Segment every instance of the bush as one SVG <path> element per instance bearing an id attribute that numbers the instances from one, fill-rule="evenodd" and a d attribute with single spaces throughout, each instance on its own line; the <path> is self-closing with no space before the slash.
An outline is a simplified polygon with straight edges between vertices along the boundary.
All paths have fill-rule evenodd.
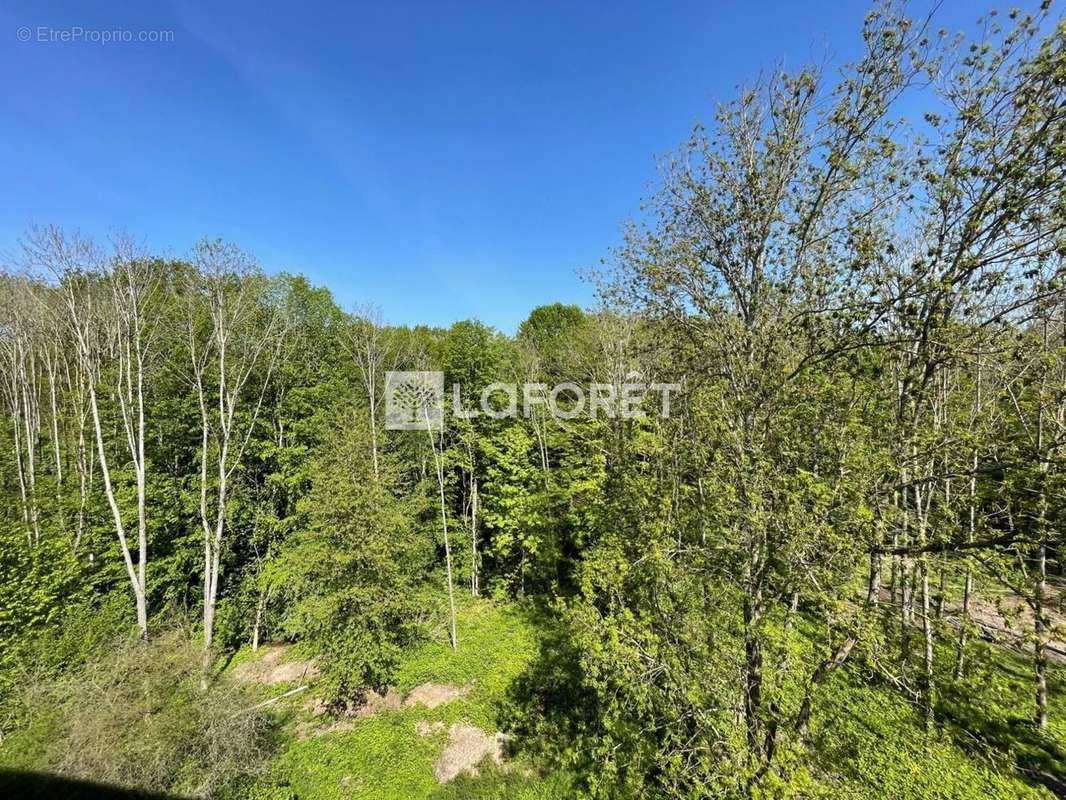
<path id="1" fill-rule="evenodd" d="M 26 686 L 23 700 L 27 713 L 22 726 L 0 746 L 0 766 L 57 773 L 71 778 L 195 797 L 211 797 L 225 784 L 258 771 L 270 755 L 272 738 L 269 717 L 248 708 L 255 703 L 241 688 L 222 678 L 205 690 L 199 689 L 200 648 L 184 631 L 174 630 L 159 635 L 147 644 L 126 639 L 106 655 L 65 676 Z"/>

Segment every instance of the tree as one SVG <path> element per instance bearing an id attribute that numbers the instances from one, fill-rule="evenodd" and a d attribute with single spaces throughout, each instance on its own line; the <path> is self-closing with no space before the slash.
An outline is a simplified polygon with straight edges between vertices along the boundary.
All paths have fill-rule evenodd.
<path id="1" fill-rule="evenodd" d="M 378 419 L 379 387 L 384 383 L 384 372 L 397 367 L 401 354 L 390 341 L 378 311 L 370 307 L 355 310 L 346 327 L 345 348 L 357 367 L 367 399 L 371 423 L 372 448 L 371 452 L 375 479 L 378 475 L 379 448 L 378 443 Z M 416 400 L 409 395 L 408 387 L 401 387 L 404 391 L 399 399 L 404 400 L 407 408 Z M 417 421 L 421 415 L 421 406 L 412 409 L 413 421 Z"/>
<path id="2" fill-rule="evenodd" d="M 324 655 L 329 688 L 339 700 L 357 697 L 366 687 L 387 685 L 403 647 L 418 639 L 423 633 L 419 620 L 430 603 L 424 577 L 433 555 L 418 519 L 430 509 L 429 500 L 410 479 L 406 466 L 391 451 L 381 451 L 376 477 L 369 457 L 375 441 L 370 433 L 370 421 L 361 408 L 346 403 L 336 410 L 322 448 L 311 463 L 311 492 L 302 501 L 309 524 L 284 541 L 278 556 L 265 567 L 268 584 L 287 601 L 280 627 L 290 635 L 302 637 Z"/>
<path id="3" fill-rule="evenodd" d="M 203 584 L 204 675 L 205 686 L 211 662 L 215 615 L 226 532 L 230 480 L 239 467 L 263 406 L 264 397 L 285 340 L 285 323 L 269 293 L 269 284 L 250 258 L 235 247 L 216 241 L 202 240 L 196 247 L 192 267 L 186 274 L 184 327 L 189 361 L 188 374 L 196 394 L 200 415 L 200 488 L 199 515 L 203 536 L 204 573 Z"/>
<path id="4" fill-rule="evenodd" d="M 146 575 L 148 548 L 145 441 L 147 437 L 145 399 L 154 363 L 159 293 L 155 269 L 127 237 L 115 240 L 112 257 L 105 259 L 92 242 L 54 228 L 34 229 L 24 244 L 24 256 L 29 267 L 54 279 L 61 301 L 55 311 L 73 338 L 80 377 L 86 387 L 101 477 L 135 602 L 137 624 L 144 638 L 148 631 Z M 121 440 L 133 466 L 136 496 L 137 560 L 135 564 L 128 541 L 127 522 L 116 495 L 101 409 L 101 391 L 108 391 L 121 424 Z"/>

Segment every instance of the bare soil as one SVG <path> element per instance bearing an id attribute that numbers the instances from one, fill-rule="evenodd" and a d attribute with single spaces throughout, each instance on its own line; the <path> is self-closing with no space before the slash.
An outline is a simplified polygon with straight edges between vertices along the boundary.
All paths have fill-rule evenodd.
<path id="1" fill-rule="evenodd" d="M 982 629 L 988 637 L 993 639 L 1006 638 L 1016 645 L 1021 645 L 1034 634 L 1033 611 L 1023 599 L 1012 594 L 1002 594 L 994 601 L 984 598 L 972 598 L 970 606 L 970 613 L 972 618 Z M 1051 636 L 1048 641 L 1048 654 L 1051 659 L 1059 661 L 1066 659 L 1066 618 L 1055 607 L 1046 607 L 1045 612 L 1051 623 Z M 1048 606 L 1058 603 L 1059 597 L 1049 598 Z M 957 612 L 961 617 L 961 608 Z"/>
<path id="2" fill-rule="evenodd" d="M 414 688 L 404 700 L 403 705 L 409 707 L 418 704 L 422 704 L 428 708 L 433 709 L 463 696 L 469 692 L 471 687 L 467 686 L 461 687 L 447 684 L 425 683 Z"/>
<path id="3" fill-rule="evenodd" d="M 391 686 L 386 689 L 384 695 L 372 690 L 367 693 L 362 703 L 345 711 L 345 716 L 360 719 L 373 716 L 384 711 L 395 711 L 401 709 L 401 698 L 397 690 Z"/>
<path id="4" fill-rule="evenodd" d="M 465 773 L 476 775 L 478 766 L 485 758 L 490 757 L 497 763 L 502 763 L 506 737 L 500 733 L 490 735 L 473 726 L 458 723 L 451 726 L 447 745 L 434 766 L 434 775 L 439 783 L 446 783 Z"/>
<path id="5" fill-rule="evenodd" d="M 287 656 L 291 650 L 291 645 L 269 645 L 261 655 L 237 666 L 234 670 L 234 676 L 245 682 L 272 685 L 286 683 L 293 683 L 314 678 L 320 673 L 318 668 L 311 660 L 288 660 Z"/>
<path id="6" fill-rule="evenodd" d="M 439 721 L 431 723 L 424 720 L 419 720 L 415 726 L 416 732 L 423 737 L 427 737 L 444 729 L 444 723 Z"/>

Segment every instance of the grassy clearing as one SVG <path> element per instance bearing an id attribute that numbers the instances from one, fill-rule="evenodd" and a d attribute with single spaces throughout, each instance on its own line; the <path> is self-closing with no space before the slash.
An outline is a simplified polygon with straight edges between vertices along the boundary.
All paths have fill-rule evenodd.
<path id="1" fill-rule="evenodd" d="M 890 690 L 858 685 L 853 676 L 842 673 L 828 685 L 820 716 L 820 732 L 816 740 L 819 770 L 822 774 L 822 784 L 834 797 L 847 798 L 889 797 L 904 800 L 930 798 L 988 800 L 995 798 L 1051 798 L 1046 790 L 1032 786 L 1015 773 L 1008 760 L 992 752 L 979 753 L 963 748 L 949 727 L 926 735 L 921 714 Z"/>
<path id="2" fill-rule="evenodd" d="M 398 669 L 397 686 L 404 696 L 416 686 L 429 682 L 469 687 L 467 694 L 432 710 L 420 705 L 378 715 L 355 723 L 351 729 L 298 739 L 294 727 L 303 714 L 295 704 L 285 713 L 288 740 L 266 777 L 233 793 L 249 800 L 289 800 L 293 798 L 373 800 L 417 800 L 433 798 L 513 798 L 517 800 L 547 800 L 572 796 L 565 775 L 542 776 L 529 765 L 517 760 L 502 768 L 483 764 L 478 777 L 464 777 L 441 787 L 433 776 L 433 765 L 447 744 L 449 726 L 458 722 L 475 725 L 490 734 L 498 728 L 497 712 L 508 686 L 537 653 L 537 630 L 530 615 L 515 605 L 500 606 L 484 600 L 466 599 L 460 604 L 458 622 L 459 651 L 453 652 L 445 638 L 428 642 L 411 654 Z M 428 736 L 417 733 L 418 723 L 438 724 Z"/>
<path id="3" fill-rule="evenodd" d="M 1026 800 L 1054 796 L 1024 770 L 1041 770 L 1052 775 L 1066 775 L 1066 710 L 1057 699 L 1052 702 L 1050 731 L 1040 736 L 1029 725 L 1031 686 L 1025 660 L 1008 650 L 975 643 L 967 677 L 956 686 L 943 686 L 938 715 L 942 725 L 927 735 L 920 712 L 891 688 L 871 684 L 856 664 L 836 674 L 821 691 L 812 731 L 814 748 L 804 792 L 811 797 L 920 799 L 931 798 Z M 466 695 L 433 709 L 417 706 L 389 712 L 355 723 L 351 729 L 298 740 L 292 732 L 306 713 L 294 702 L 286 713 L 286 741 L 266 777 L 238 791 L 242 800 L 331 800 L 337 798 L 396 800 L 547 800 L 575 797 L 575 787 L 565 772 L 542 773 L 520 760 L 501 769 L 490 762 L 482 765 L 477 776 L 463 776 L 442 787 L 433 777 L 433 766 L 447 742 L 447 729 L 456 722 L 474 724 L 490 734 L 499 727 L 499 713 L 510 685 L 536 657 L 540 639 L 536 618 L 523 608 L 467 598 L 459 605 L 459 650 L 453 653 L 444 634 L 413 652 L 398 669 L 397 686 L 403 696 L 422 683 L 450 684 L 470 688 Z M 417 724 L 438 725 L 425 737 L 417 732 Z M 950 659 L 953 655 L 946 643 L 940 657 Z"/>
<path id="4" fill-rule="evenodd" d="M 443 786 L 437 783 L 432 768 L 447 744 L 449 727 L 456 723 L 473 724 L 490 735 L 499 728 L 511 684 L 533 663 L 544 640 L 542 621 L 522 606 L 465 598 L 459 607 L 459 650 L 453 653 L 444 632 L 410 653 L 397 670 L 396 684 L 404 697 L 424 682 L 465 687 L 465 694 L 433 709 L 418 705 L 385 712 L 363 720 L 340 719 L 341 729 L 306 737 L 309 727 L 331 725 L 330 718 L 313 718 L 306 705 L 315 695 L 315 687 L 269 707 L 278 724 L 275 757 L 257 777 L 237 778 L 222 793 L 229 800 L 560 800 L 576 796 L 575 787 L 566 771 L 539 771 L 521 756 L 501 767 L 487 761 L 476 776 L 463 776 Z M 966 677 L 956 684 L 942 680 L 937 711 L 939 726 L 927 735 L 920 712 L 897 692 L 863 671 L 859 659 L 834 675 L 820 691 L 812 731 L 813 752 L 787 764 L 789 789 L 807 797 L 983 800 L 1052 798 L 1039 776 L 1066 776 L 1066 717 L 1061 668 L 1052 669 L 1050 728 L 1042 734 L 1032 728 L 1032 684 L 1030 666 L 1022 654 L 976 641 L 971 646 Z M 69 766 L 44 757 L 73 753 L 68 729 L 76 728 L 86 707 L 81 697 L 69 710 L 63 704 L 37 703 L 32 722 L 5 739 L 0 749 L 0 767 L 49 771 Z M 153 711 L 152 736 L 157 738 L 169 727 L 185 742 L 185 728 L 168 723 L 175 712 L 184 720 L 200 696 L 191 677 L 184 693 L 164 684 L 157 693 L 167 701 Z M 251 684 L 241 686 L 237 706 L 280 695 L 295 684 Z M 938 675 L 949 675 L 955 648 L 945 640 L 938 651 Z M 223 669 L 230 678 L 239 665 L 264 656 L 242 650 Z M 813 632 L 798 625 L 796 646 L 806 653 Z M 164 659 L 152 657 L 161 674 L 170 675 Z M 129 746 L 155 741 L 141 732 Z M 187 748 L 176 744 L 165 751 L 190 755 Z M 292 648 L 286 658 L 302 658 L 299 648 Z M 121 782 L 136 783 L 134 776 L 115 776 Z M 173 786 L 188 789 L 191 781 L 181 780 Z M 775 796 L 771 779 L 766 796 Z M 72 773 L 96 774 L 87 768 Z M 198 661 L 190 656 L 193 673 Z"/>

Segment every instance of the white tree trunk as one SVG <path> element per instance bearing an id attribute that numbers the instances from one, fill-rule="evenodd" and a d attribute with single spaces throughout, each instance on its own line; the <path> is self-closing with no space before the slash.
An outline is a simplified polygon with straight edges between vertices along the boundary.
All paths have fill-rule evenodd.
<path id="1" fill-rule="evenodd" d="M 441 516 L 446 559 L 446 575 L 450 614 L 450 638 L 452 649 L 457 650 L 457 636 L 456 613 L 454 597 L 452 564 L 447 521 L 443 468 L 443 455 L 439 455 L 434 440 L 429 414 L 427 408 L 426 415 L 427 432 L 433 452 L 438 480 L 440 500 Z M 443 450 L 443 441 L 440 446 Z"/>

